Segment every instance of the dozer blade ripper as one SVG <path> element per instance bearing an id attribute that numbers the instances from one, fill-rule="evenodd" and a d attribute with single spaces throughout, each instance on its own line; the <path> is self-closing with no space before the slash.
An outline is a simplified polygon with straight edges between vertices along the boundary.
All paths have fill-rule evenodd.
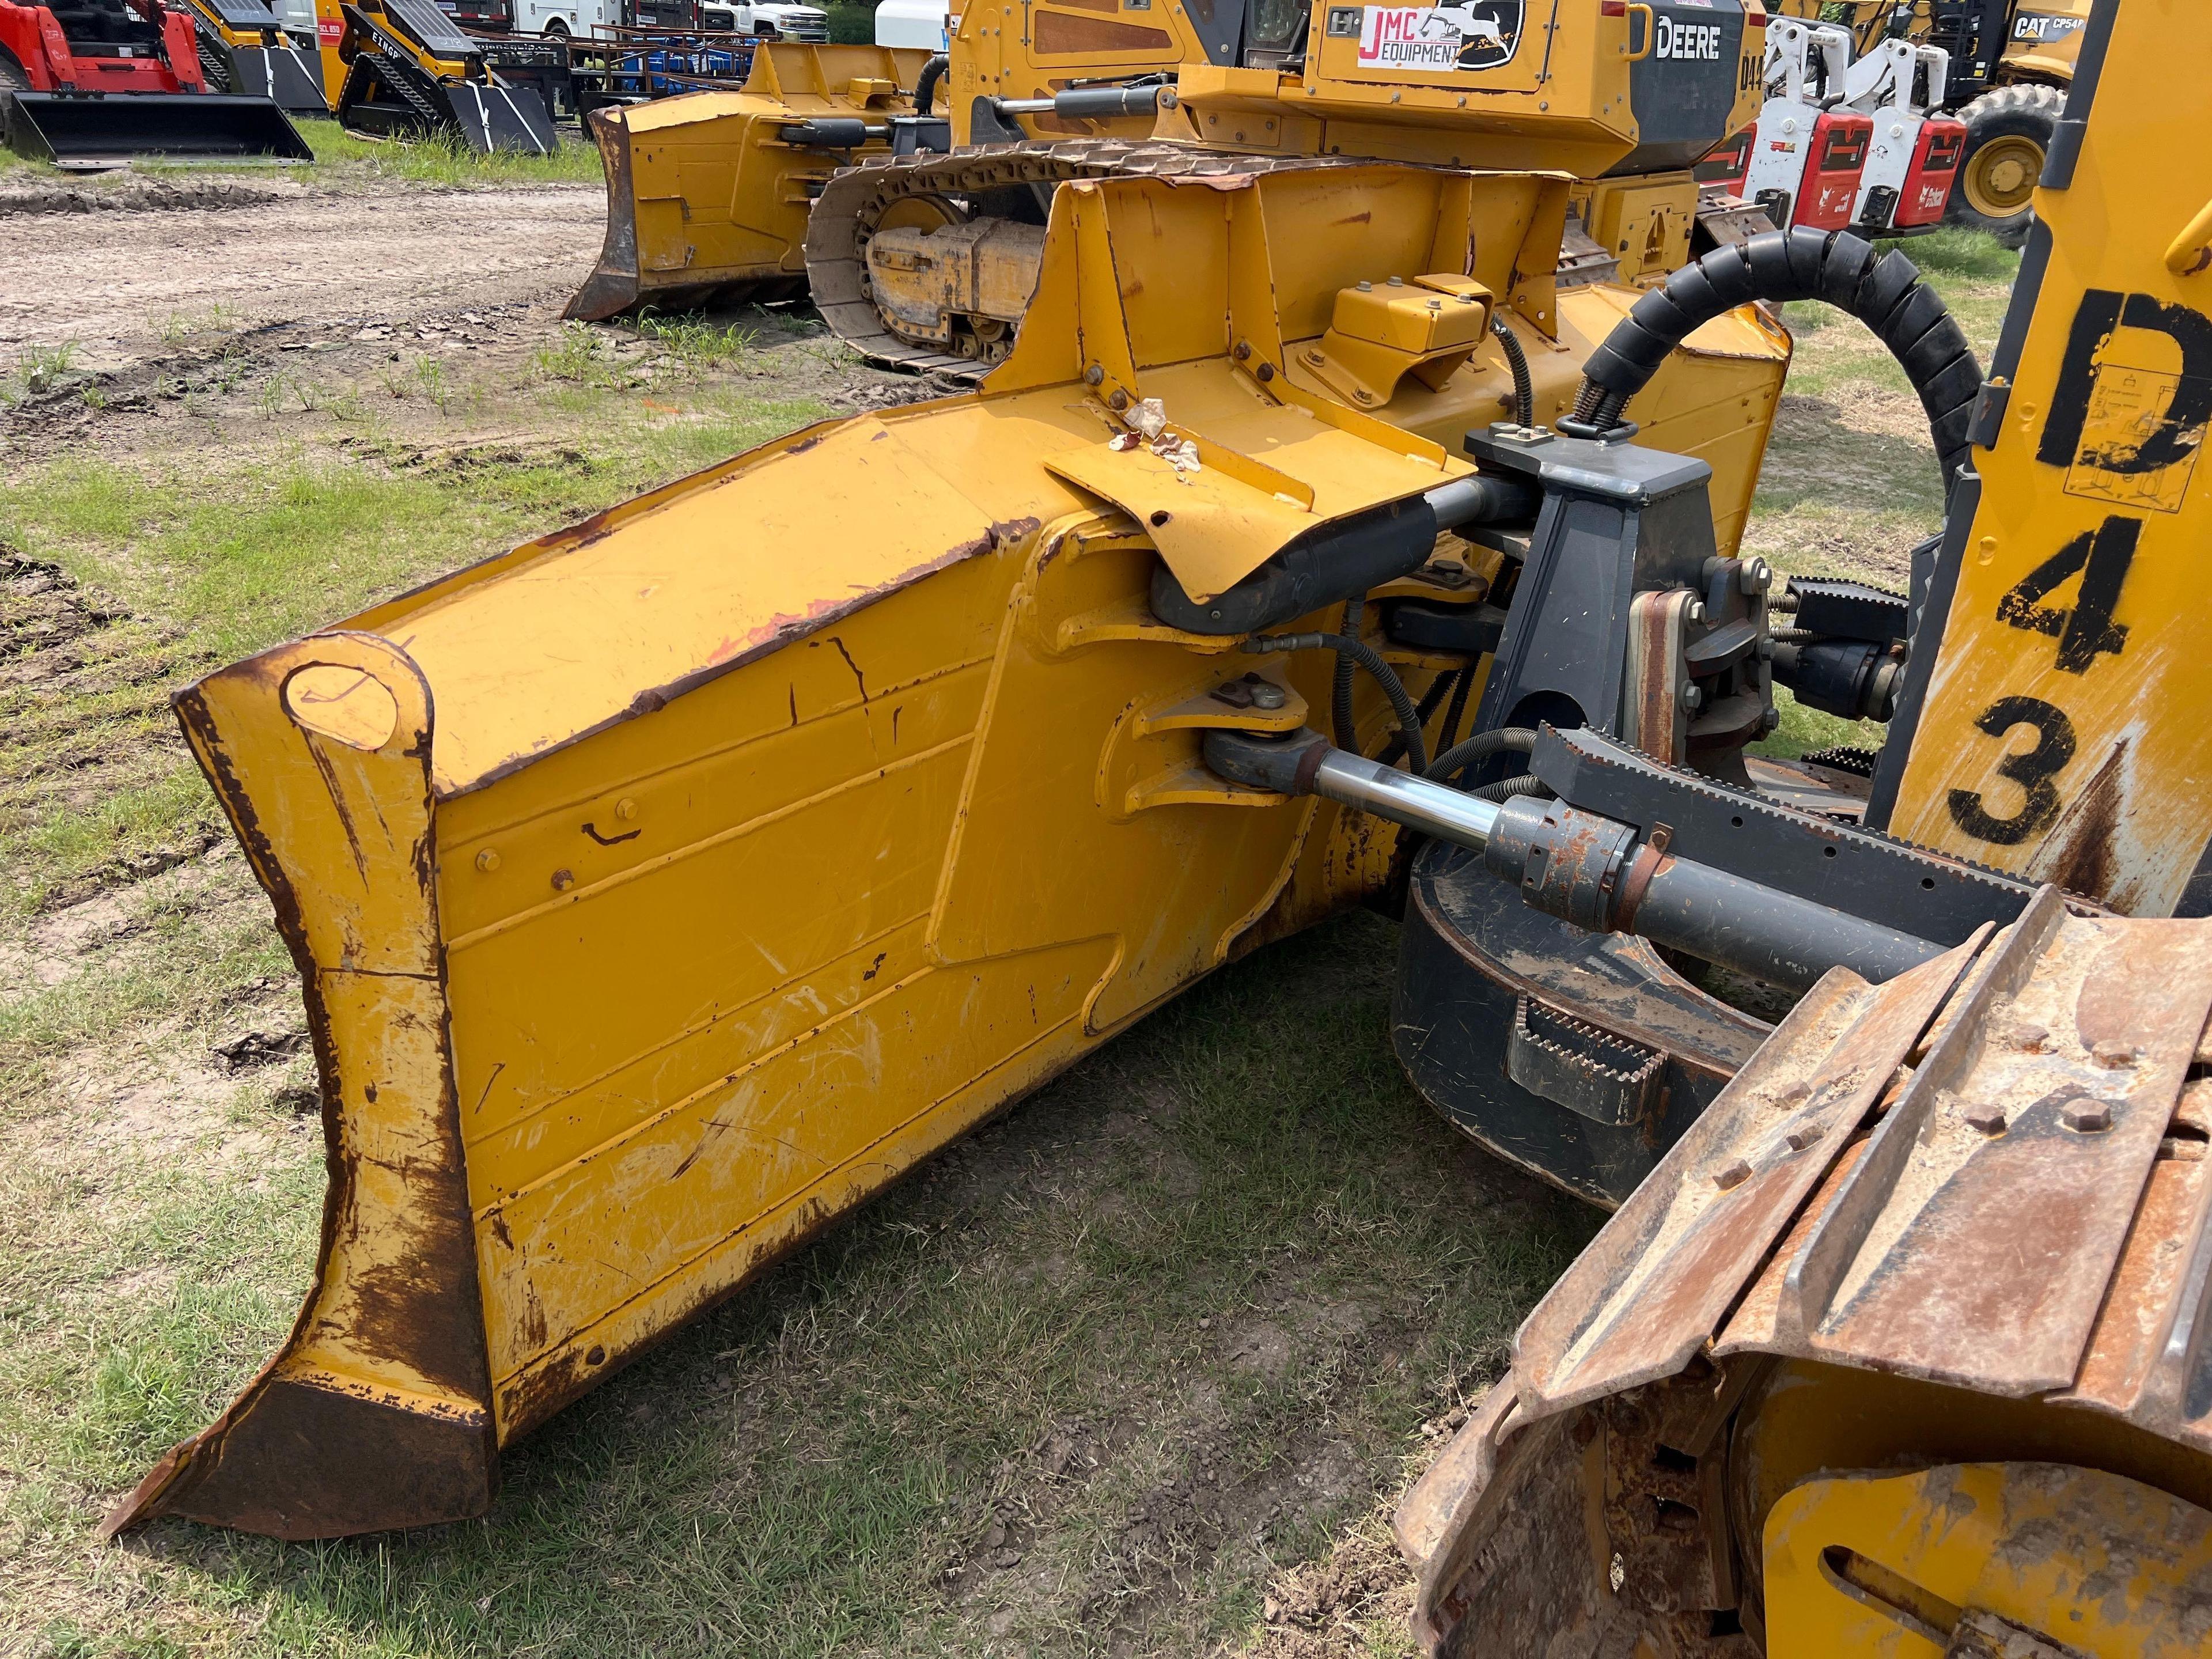
<path id="1" fill-rule="evenodd" d="M 775 43 L 759 46 L 743 90 L 699 92 L 641 105 L 592 111 L 586 122 L 601 151 L 608 191 L 607 237 L 599 261 L 564 313 L 572 319 L 603 320 L 645 304 L 677 307 L 716 295 L 757 301 L 792 297 L 805 292 L 805 239 L 811 197 L 838 167 L 892 153 L 894 125 L 913 116 L 911 92 L 927 54 L 885 47 Z"/>
<path id="2" fill-rule="evenodd" d="M 1223 963 L 1382 888 L 1395 841 L 1366 819 L 1225 781 L 1200 759 L 1207 729 L 1295 730 L 1328 700 L 1328 656 L 1244 653 L 1243 632 L 1332 605 L 1329 573 L 1358 590 L 1428 568 L 1445 510 L 1487 488 L 1464 461 L 1296 384 L 1286 365 L 1358 282 L 1466 267 L 1506 291 L 1516 270 L 1552 270 L 1565 181 L 1370 166 L 1188 185 L 1138 178 L 1069 185 L 1055 194 L 1031 326 L 988 383 L 961 396 L 812 428 L 212 676 L 179 694 L 180 720 L 275 909 L 303 980 L 323 1093 L 331 1182 L 314 1283 L 289 1340 L 214 1425 L 173 1449 L 110 1518 L 111 1529 L 165 1514 L 305 1539 L 479 1515 L 495 1492 L 499 1449 L 920 1159 Z M 1294 605 L 1217 622 L 1256 592 Z M 1193 631 L 1160 621 L 1154 602 L 1195 613 Z M 1358 239 L 1304 232 L 1358 222 Z"/>
<path id="3" fill-rule="evenodd" d="M 267 98 L 221 94 L 162 93 L 82 94 L 25 91 L 8 94 L 7 136 L 9 147 L 28 158 L 65 168 L 106 168 L 138 157 L 203 162 L 262 158 L 272 161 L 312 161 L 312 150 L 281 107 Z"/>

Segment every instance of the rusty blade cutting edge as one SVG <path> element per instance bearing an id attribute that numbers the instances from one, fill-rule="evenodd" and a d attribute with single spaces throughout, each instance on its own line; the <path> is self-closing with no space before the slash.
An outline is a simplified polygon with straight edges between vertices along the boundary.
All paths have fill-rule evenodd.
<path id="1" fill-rule="evenodd" d="M 1522 1327 L 1515 1350 L 1525 1407 L 1535 1415 L 1554 1412 L 1677 1371 L 1713 1335 L 1957 983 L 1990 933 L 1985 927 L 1965 944 L 1877 988 L 1838 969 L 1821 979 L 1655 1170 Z"/>
<path id="2" fill-rule="evenodd" d="M 2212 1002 L 2212 951 L 2186 925 L 2069 917 L 2056 890 L 2045 890 L 1995 951 L 1860 1166 L 1791 1269 L 1780 1328 L 1806 1355 L 2019 1396 L 2065 1388 L 2074 1382 Z"/>

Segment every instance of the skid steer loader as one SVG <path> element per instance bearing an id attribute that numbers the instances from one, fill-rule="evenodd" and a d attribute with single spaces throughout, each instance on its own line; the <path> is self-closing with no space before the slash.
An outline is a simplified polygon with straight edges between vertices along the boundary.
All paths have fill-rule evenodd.
<path id="1" fill-rule="evenodd" d="M 202 62 L 196 11 L 163 6 L 159 0 L 82 0 L 46 7 L 0 0 L 0 142 L 21 155 L 67 169 L 95 170 L 118 167 L 140 156 L 180 161 L 312 161 L 311 149 L 279 106 L 269 98 L 210 86 Z"/>
<path id="2" fill-rule="evenodd" d="M 893 85 L 845 61 L 785 47 L 745 92 L 594 117 L 610 190 L 606 251 L 567 314 L 595 320 L 637 306 L 786 294 L 803 270 L 833 328 L 875 361 L 970 378 L 1006 355 L 1035 279 L 1050 187 L 1068 179 L 1328 165 L 1362 156 L 1452 167 L 1556 167 L 1580 177 L 1570 259 L 1636 282 L 1665 275 L 1689 257 L 1700 209 L 1692 164 L 1755 115 L 1765 13 L 1741 0 L 1659 0 L 1657 4 L 1364 8 L 1273 0 L 1103 15 L 1081 0 L 1044 0 L 1026 12 L 984 6 L 963 12 L 947 56 Z M 791 105 L 789 89 L 829 94 L 831 108 Z M 1419 56 L 1390 31 L 1428 30 Z M 1521 128 L 1498 116 L 1508 106 L 1533 122 Z M 1725 215 L 1707 230 L 1744 234 Z"/>
<path id="3" fill-rule="evenodd" d="M 1522 1334 L 1514 1370 L 1401 1513 L 1425 1642 L 1449 1654 L 2194 1653 L 2212 1603 L 2203 1314 L 2208 1272 L 2203 1052 L 2212 929 L 2167 920 L 2204 847 L 2197 623 L 2191 548 L 2201 538 L 2212 163 L 2144 88 L 2212 24 L 2138 0 L 2099 10 L 2071 106 L 2086 135 L 2068 174 L 2051 178 L 1990 378 L 1902 255 L 1803 230 L 1715 252 L 1623 307 L 1595 349 L 1565 340 L 1557 263 L 1570 180 L 1373 162 L 1198 179 L 1108 176 L 1054 190 L 1033 311 L 1004 363 L 959 396 L 807 430 L 205 679 L 178 707 L 302 970 L 322 1080 L 332 1178 L 316 1281 L 289 1340 L 217 1422 L 163 1459 L 109 1525 L 173 1514 L 305 1538 L 481 1513 L 501 1446 L 895 1174 L 1212 968 L 1352 901 L 1406 894 L 1399 1034 L 1500 980 L 1499 1055 L 1412 1073 L 1433 1100 L 1491 1143 L 1571 1183 L 1582 1125 L 1673 1143 Z M 1951 510 L 1908 595 L 1771 577 L 1732 550 L 1733 465 L 1668 451 L 1779 365 L 1755 302 L 1816 298 L 1850 309 L 1896 349 L 1929 408 Z M 1356 362 L 1353 387 L 1469 374 L 1482 309 L 1551 319 L 1584 380 L 1556 429 L 1493 422 L 1449 447 L 1362 410 L 1306 361 Z M 1753 753 L 1776 684 L 1890 720 L 1881 753 L 1790 764 Z M 1689 982 L 1695 962 L 1797 998 L 1776 1029 Z M 1484 930 L 1506 911 L 1534 920 L 1488 963 Z M 1494 1127 L 1534 1099 L 1551 1117 L 1519 1139 Z"/>
<path id="4" fill-rule="evenodd" d="M 480 153 L 552 154 L 559 142 L 546 101 L 535 88 L 510 84 L 489 64 L 483 44 L 458 27 L 433 0 L 315 0 L 325 88 L 332 92 L 331 112 L 346 130 L 383 139 L 443 137 Z"/>

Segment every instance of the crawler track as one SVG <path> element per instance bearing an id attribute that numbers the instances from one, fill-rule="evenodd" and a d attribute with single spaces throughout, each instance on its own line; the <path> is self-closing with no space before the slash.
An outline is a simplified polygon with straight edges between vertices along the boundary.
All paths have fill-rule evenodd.
<path id="1" fill-rule="evenodd" d="M 866 245 L 884 213 L 897 201 L 918 196 L 971 197 L 1006 188 L 1115 177 L 1233 177 L 1348 165 L 1347 159 L 1335 156 L 1270 156 L 1217 151 L 1164 143 L 1087 138 L 969 148 L 955 152 L 872 160 L 834 175 L 811 210 L 805 246 L 809 283 L 815 304 L 836 333 L 876 363 L 973 382 L 994 365 L 902 338 L 889 329 L 870 296 L 866 264 Z"/>

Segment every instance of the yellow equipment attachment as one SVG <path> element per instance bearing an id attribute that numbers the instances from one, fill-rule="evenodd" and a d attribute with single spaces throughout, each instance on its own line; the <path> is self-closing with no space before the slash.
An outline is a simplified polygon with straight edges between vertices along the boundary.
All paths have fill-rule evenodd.
<path id="1" fill-rule="evenodd" d="M 1054 195 L 1030 327 L 987 384 L 963 396 L 811 428 L 204 680 L 179 696 L 182 723 L 272 902 L 304 981 L 324 1094 L 331 1181 L 315 1282 L 290 1340 L 215 1425 L 172 1451 L 110 1519 L 111 1528 L 170 1513 L 300 1539 L 478 1515 L 495 1492 L 498 1449 L 908 1166 L 1224 962 L 1382 889 L 1396 843 L 1369 821 L 1224 781 L 1199 759 L 1209 729 L 1293 730 L 1329 697 L 1321 659 L 1243 654 L 1238 636 L 1169 627 L 1147 602 L 1160 580 L 1202 606 L 1298 548 L 1423 525 L 1400 593 L 1472 605 L 1495 557 L 1434 530 L 1428 499 L 1474 476 L 1445 446 L 1364 413 L 1296 367 L 1303 351 L 1364 326 L 1364 281 L 1490 295 L 1549 314 L 1567 180 L 1370 166 L 1187 183 L 1129 178 L 1075 185 Z M 1666 365 L 1649 396 L 1660 441 L 1709 441 L 1724 498 L 1747 501 L 1788 342 L 1747 312 Z M 1465 338 L 1392 319 L 1369 344 L 1420 365 Z M 1469 659 L 1384 645 L 1418 690 Z M 1388 714 L 1364 694 L 1357 717 L 1378 737 Z"/>
<path id="2" fill-rule="evenodd" d="M 836 167 L 890 154 L 915 139 L 913 88 L 927 54 L 869 46 L 758 45 L 743 90 L 702 92 L 623 108 L 592 110 L 586 121 L 601 152 L 609 191 L 606 242 L 599 263 L 564 313 L 573 319 L 599 320 L 642 305 L 683 306 L 714 295 L 757 301 L 793 297 L 805 289 L 803 246 L 809 204 Z"/>
<path id="3" fill-rule="evenodd" d="M 2200 647 L 2203 590 L 2193 574 L 2211 521 L 2198 459 L 2212 411 L 2212 165 L 2188 107 L 2154 94 L 2178 32 L 2116 27 L 2094 101 L 2094 119 L 2062 187 L 2038 190 L 2033 210 L 2043 224 L 2019 280 L 2043 290 L 2008 356 L 2002 351 L 1978 434 L 1979 489 L 1971 514 L 1954 512 L 1935 602 L 1948 612 L 1939 653 L 1917 665 L 1925 699 L 1891 823 L 1907 838 L 2087 894 L 2133 914 L 2172 911 L 2207 846 L 2203 779 L 2212 773 L 2212 728 L 2175 714 L 2212 700 L 2212 667 Z"/>

